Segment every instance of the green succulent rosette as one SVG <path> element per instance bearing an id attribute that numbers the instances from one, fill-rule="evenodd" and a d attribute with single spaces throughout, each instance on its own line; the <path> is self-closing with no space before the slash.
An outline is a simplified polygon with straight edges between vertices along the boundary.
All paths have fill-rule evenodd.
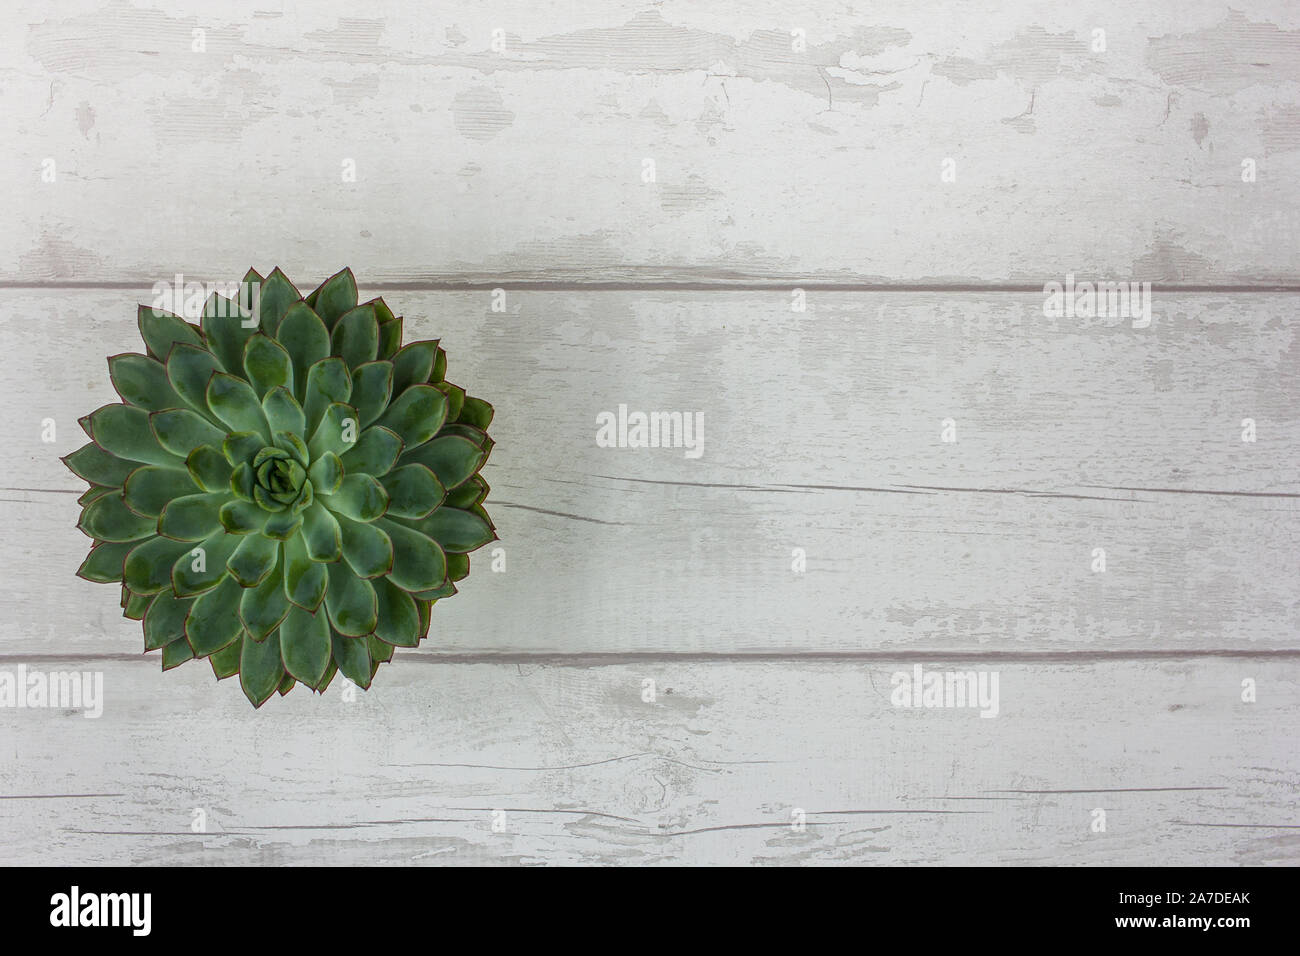
<path id="1" fill-rule="evenodd" d="M 494 444 L 487 434 L 493 407 L 445 380 L 446 356 L 436 340 L 402 343 L 402 321 L 379 298 L 359 305 L 354 277 L 346 268 L 304 298 L 278 268 L 265 278 L 250 269 L 236 297 L 210 296 L 199 328 L 170 313 L 141 305 L 137 320 L 148 353 L 109 357 L 110 379 L 123 402 L 104 406 L 79 421 L 92 440 L 62 461 L 89 485 L 78 527 L 95 542 L 78 575 L 96 583 L 120 583 L 124 616 L 143 622 L 145 652 L 161 650 L 163 671 L 205 657 L 219 680 L 239 674 L 242 690 L 255 707 L 300 683 L 322 692 L 338 672 L 365 689 L 396 647 L 415 647 L 429 632 L 433 604 L 452 595 L 469 570 L 469 553 L 497 537 L 483 503 L 489 489 L 479 473 Z"/>

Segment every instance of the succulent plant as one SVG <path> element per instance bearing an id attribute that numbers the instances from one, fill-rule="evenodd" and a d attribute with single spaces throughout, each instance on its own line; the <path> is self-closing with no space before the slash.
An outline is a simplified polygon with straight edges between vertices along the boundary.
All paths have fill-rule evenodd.
<path id="1" fill-rule="evenodd" d="M 148 353 L 110 356 L 109 375 L 122 403 L 105 405 L 79 421 L 93 440 L 62 460 L 89 485 L 78 527 L 96 542 L 77 574 L 93 582 L 120 583 L 124 616 L 143 622 L 145 651 L 161 650 L 163 671 L 205 657 L 219 680 L 239 674 L 242 690 L 255 707 L 300 683 L 322 692 L 338 671 L 364 689 L 397 647 L 414 647 L 429 633 L 432 604 L 454 594 L 469 569 L 468 553 L 497 537 L 483 503 L 489 489 L 479 472 L 494 444 L 486 433 L 494 409 L 445 380 L 446 356 L 436 340 L 402 343 L 402 321 L 379 299 L 358 305 L 354 276 L 345 268 L 304 299 L 279 268 L 264 279 L 251 269 L 235 298 L 209 297 L 199 328 L 168 312 L 141 305 L 137 320 Z"/>

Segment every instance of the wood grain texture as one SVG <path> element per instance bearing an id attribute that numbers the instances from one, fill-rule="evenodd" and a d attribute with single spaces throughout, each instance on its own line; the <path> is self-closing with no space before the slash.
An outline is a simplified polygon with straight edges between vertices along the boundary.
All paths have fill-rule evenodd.
<path id="1" fill-rule="evenodd" d="M 1293 864 L 1300 861 L 1294 794 L 1300 778 L 1294 739 L 1299 695 L 1292 665 L 1248 660 L 1000 667 L 1000 715 L 984 720 L 972 711 L 895 708 L 889 700 L 892 671 L 911 665 L 884 661 L 863 667 L 816 663 L 641 664 L 592 667 L 430 664 L 402 651 L 373 691 L 347 703 L 336 685 L 318 699 L 295 692 L 254 714 L 237 694 L 187 665 L 164 679 L 139 664 L 65 660 L 60 668 L 103 670 L 106 704 L 99 720 L 51 711 L 1 711 L 7 758 L 0 767 L 0 853 L 10 863 L 282 864 L 291 863 L 916 864 Z M 1240 683 L 1257 680 L 1258 703 L 1240 702 Z M 193 808 L 204 808 L 208 833 L 190 833 Z M 1106 832 L 1090 832 L 1095 808 L 1106 810 Z M 790 829 L 794 808 L 806 811 L 806 831 Z M 492 832 L 493 810 L 505 810 L 504 832 Z M 655 682 L 655 701 L 642 700 L 645 680 Z M 962 669 L 972 665 L 954 658 L 934 667 Z"/>
<path id="2" fill-rule="evenodd" d="M 1283 2 L 1145 6 L 1111 0 L 1083 9 L 1024 0 L 987 9 L 909 1 L 879 8 L 806 4 L 570 3 L 441 4 L 435 12 L 411 3 L 276 5 L 96 0 L 71 5 L 9 5 L 3 14 L 0 119 L 14 147 L 0 152 L 0 170 L 16 188 L 8 203 L 11 227 L 0 234 L 0 279 L 11 282 L 151 280 L 176 273 L 240 275 L 251 254 L 322 272 L 344 260 L 370 279 L 423 281 L 1021 283 L 1074 274 L 1174 283 L 1295 284 L 1300 278 L 1295 216 L 1300 184 L 1300 13 Z M 940 181 L 944 159 L 956 161 L 956 182 Z M 1242 159 L 1256 163 L 1257 181 L 1242 182 Z M 654 160 L 655 182 L 642 182 L 643 161 Z M 55 161 L 56 181 L 42 182 L 44 161 Z M 1093 51 L 1095 29 L 1105 30 L 1105 52 Z M 204 51 L 193 51 L 194 30 L 204 30 Z M 355 162 L 356 181 L 344 181 L 344 162 Z"/>
<path id="3" fill-rule="evenodd" d="M 157 0 L 78 0 L 0 9 L 0 171 L 12 185 L 0 238 L 0 348 L 10 409 L 0 420 L 0 677 L 21 667 L 103 674 L 105 713 L 0 708 L 0 859 L 14 863 L 1189 864 L 1296 865 L 1300 646 L 1300 356 L 1293 302 L 1300 287 L 1300 10 L 1276 0 L 1141 5 L 1104 0 L 1085 9 L 1037 0 L 997 5 L 750 3 L 536 0 L 451 4 Z M 158 280 L 226 281 L 277 262 L 306 287 L 346 264 L 406 316 L 408 338 L 442 337 L 453 379 L 496 404 L 489 506 L 501 534 L 503 573 L 481 551 L 460 595 L 436 608 L 432 639 L 384 668 L 370 694 L 278 697 L 258 712 L 200 663 L 161 676 L 110 589 L 73 578 L 88 543 L 75 529 L 79 485 L 56 460 L 83 442 L 76 418 L 114 399 L 103 358 L 139 348 L 133 312 Z M 1155 282 L 1154 324 L 1044 316 L 1042 284 L 1077 278 Z M 892 707 L 891 674 L 915 667 L 999 672 L 1000 714 Z M 628 409 L 704 415 L 704 451 L 598 447 L 597 414 Z M 191 833 L 192 808 L 205 810 L 208 833 Z"/>
<path id="4" fill-rule="evenodd" d="M 486 469 L 506 572 L 490 572 L 490 550 L 480 551 L 462 594 L 439 607 L 431 647 L 452 652 L 851 652 L 864 650 L 1113 651 L 1298 648 L 1300 539 L 1295 325 L 1286 296 L 1177 296 L 1158 299 L 1154 325 L 1043 318 L 1041 295 L 831 294 L 814 296 L 801 315 L 778 293 L 509 293 L 507 314 L 492 313 L 489 293 L 406 293 L 388 296 L 407 317 L 408 337 L 441 337 L 451 357 L 450 376 L 495 402 L 497 450 Z M 0 645 L 5 653 L 130 652 L 139 644 L 138 624 L 119 620 L 116 591 L 73 578 L 88 543 L 75 529 L 79 484 L 57 460 L 86 440 L 75 419 L 114 399 L 102 357 L 138 347 L 130 293 L 61 290 L 0 296 L 0 350 L 22 353 L 34 321 L 66 329 L 59 350 L 35 354 L 20 386 L 31 410 L 0 423 L 0 440 L 12 455 L 0 512 L 10 533 L 0 564 L 13 596 Z M 633 410 L 703 413 L 703 454 L 691 460 L 681 448 L 598 448 L 596 416 L 622 404 Z M 1240 440 L 1244 417 L 1256 419 L 1258 441 Z M 940 441 L 945 417 L 956 422 L 957 442 Z M 57 442 L 40 441 L 46 417 L 57 423 Z M 1094 548 L 1106 550 L 1107 572 L 1093 573 Z M 796 547 L 807 553 L 807 573 L 792 571 Z"/>

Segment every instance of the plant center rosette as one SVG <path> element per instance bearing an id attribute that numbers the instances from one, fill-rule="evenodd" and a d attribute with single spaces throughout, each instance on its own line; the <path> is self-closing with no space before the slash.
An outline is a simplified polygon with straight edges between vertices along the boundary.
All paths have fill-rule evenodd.
<path id="1" fill-rule="evenodd" d="M 497 538 L 483 503 L 489 489 L 479 473 L 494 444 L 487 434 L 493 407 L 445 380 L 446 356 L 436 340 L 401 344 L 403 322 L 379 299 L 358 305 L 355 279 L 345 268 L 304 299 L 278 268 L 265 278 L 250 270 L 237 297 L 210 296 L 199 328 L 166 311 L 140 306 L 139 328 L 148 353 L 110 357 L 110 378 L 123 403 L 106 405 L 80 421 L 92 440 L 63 460 L 88 485 L 78 527 L 95 542 L 78 575 L 98 583 L 121 583 L 124 616 L 143 622 L 145 651 L 161 650 L 164 671 L 194 658 L 207 658 L 218 680 L 236 675 L 254 707 L 300 683 L 322 692 L 338 672 L 365 689 L 397 647 L 414 647 L 430 632 L 432 605 L 454 594 L 469 569 L 468 553 Z"/>

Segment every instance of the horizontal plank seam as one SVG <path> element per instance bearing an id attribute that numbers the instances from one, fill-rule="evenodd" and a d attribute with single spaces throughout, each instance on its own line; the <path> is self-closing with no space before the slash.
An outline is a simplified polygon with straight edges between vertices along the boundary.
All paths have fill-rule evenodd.
<path id="1" fill-rule="evenodd" d="M 1210 823 L 1179 821 L 1171 821 L 1172 825 L 1188 827 L 1194 827 L 1244 829 L 1300 829 L 1300 824 L 1249 824 L 1227 823 Z"/>
<path id="2" fill-rule="evenodd" d="M 1230 788 L 1219 786 L 1207 786 L 1203 787 L 1188 786 L 1184 787 L 1107 788 L 1067 789 L 1026 789 L 990 790 L 985 793 L 998 794 L 1036 795 L 1071 794 L 1112 793 L 1147 793 L 1164 792 L 1219 791 L 1227 790 Z"/>
<path id="3" fill-rule="evenodd" d="M 809 292 L 830 293 L 914 293 L 967 294 L 982 293 L 1043 294 L 1043 283 L 965 282 L 944 282 L 922 283 L 820 280 L 795 276 L 774 279 L 664 280 L 626 281 L 602 280 L 562 280 L 501 277 L 473 279 L 369 281 L 364 284 L 363 291 L 457 292 L 488 291 L 499 288 L 517 291 L 550 292 L 786 292 L 797 287 Z M 1165 283 L 1150 279 L 1153 291 L 1165 294 L 1300 294 L 1300 283 Z M 77 290 L 96 291 L 151 289 L 159 277 L 128 280 L 0 280 L 0 289 L 35 291 Z M 1049 279 L 1054 273 L 1044 270 Z"/>
<path id="4" fill-rule="evenodd" d="M 113 798 L 124 797 L 128 794 L 120 793 L 92 793 L 70 794 L 0 794 L 0 800 L 43 800 L 66 799 Z"/>
<path id="5" fill-rule="evenodd" d="M 1191 661 L 1202 659 L 1300 660 L 1300 648 L 1250 649 L 1217 648 L 1180 650 L 1126 649 L 1107 651 L 944 651 L 928 650 L 818 651 L 686 652 L 637 651 L 627 652 L 414 652 L 401 654 L 398 661 L 428 664 L 528 664 L 573 667 L 614 666 L 629 664 L 653 664 L 716 663 L 720 664 L 787 663 L 957 662 L 1083 664 L 1135 661 Z M 18 653 L 0 655 L 0 665 L 70 663 L 139 663 L 158 667 L 158 658 L 136 653 Z"/>

